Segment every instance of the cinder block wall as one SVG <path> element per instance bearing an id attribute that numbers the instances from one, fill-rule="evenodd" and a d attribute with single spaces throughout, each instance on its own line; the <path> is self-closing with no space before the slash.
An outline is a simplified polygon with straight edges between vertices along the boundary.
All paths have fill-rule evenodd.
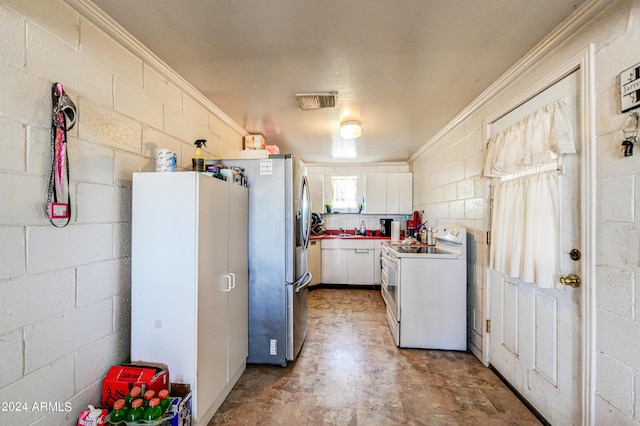
<path id="1" fill-rule="evenodd" d="M 79 412 L 89 404 L 100 404 L 101 379 L 110 366 L 127 360 L 129 355 L 130 295 L 131 173 L 155 170 L 154 149 L 171 148 L 177 152 L 179 167 L 189 169 L 195 138 L 208 139 L 205 155 L 211 158 L 238 157 L 242 144 L 241 132 L 208 106 L 199 103 L 174 75 L 162 75 L 156 67 L 140 59 L 60 0 L 6 1 L 0 2 L 0 195 L 0 403 L 21 402 L 27 405 L 0 407 L 0 425 L 75 425 Z M 78 122 L 68 135 L 73 215 L 70 225 L 60 230 L 50 225 L 45 213 L 50 164 L 51 83 L 60 81 L 78 108 Z"/>
<path id="2" fill-rule="evenodd" d="M 595 425 L 640 425 L 640 289 L 637 278 L 640 273 L 640 206 L 639 201 L 640 155 L 623 159 L 619 147 L 624 138 L 622 130 L 629 114 L 620 114 L 619 74 L 640 62 L 637 47 L 640 43 L 640 0 L 620 0 L 614 2 L 589 24 L 573 33 L 569 39 L 557 45 L 548 55 L 534 63 L 506 89 L 491 95 L 484 105 L 465 117 L 447 133 L 432 141 L 430 147 L 412 163 L 414 178 L 414 208 L 425 210 L 430 217 L 436 217 L 439 223 L 451 221 L 465 225 L 474 238 L 469 252 L 468 306 L 470 346 L 477 355 L 482 352 L 482 318 L 488 253 L 485 232 L 489 230 L 489 185 L 481 175 L 485 147 L 482 136 L 482 123 L 485 118 L 543 79 L 551 72 L 592 43 L 595 48 L 596 134 L 596 281 L 589 284 L 595 287 L 596 357 L 596 374 Z"/>

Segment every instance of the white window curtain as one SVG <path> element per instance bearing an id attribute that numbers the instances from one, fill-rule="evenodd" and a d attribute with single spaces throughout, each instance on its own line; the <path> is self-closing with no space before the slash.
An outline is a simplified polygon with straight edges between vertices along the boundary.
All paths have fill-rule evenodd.
<path id="1" fill-rule="evenodd" d="M 493 137 L 489 143 L 484 175 L 503 178 L 494 187 L 492 218 L 492 243 L 490 247 L 490 267 L 498 272 L 544 288 L 559 288 L 558 278 L 560 274 L 560 212 L 558 202 L 558 174 L 556 170 L 539 172 L 546 166 L 557 164 L 558 155 L 575 152 L 575 144 L 571 122 L 564 110 L 565 100 L 559 100 L 544 107 Z"/>

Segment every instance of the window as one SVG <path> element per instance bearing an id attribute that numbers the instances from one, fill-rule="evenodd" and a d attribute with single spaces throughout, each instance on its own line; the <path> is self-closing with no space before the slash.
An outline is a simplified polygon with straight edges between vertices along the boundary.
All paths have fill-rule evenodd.
<path id="1" fill-rule="evenodd" d="M 331 196 L 332 209 L 345 212 L 358 212 L 357 191 L 357 176 L 333 176 L 331 179 L 331 190 L 332 198 Z"/>

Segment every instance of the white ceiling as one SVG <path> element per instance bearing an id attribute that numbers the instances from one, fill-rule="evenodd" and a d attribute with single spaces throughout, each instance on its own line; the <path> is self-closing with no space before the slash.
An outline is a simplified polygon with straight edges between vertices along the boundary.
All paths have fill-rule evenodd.
<path id="1" fill-rule="evenodd" d="M 92 0 L 99 7 L 247 131 L 262 133 L 283 152 L 294 152 L 306 162 L 359 163 L 405 161 L 482 92 L 574 11 L 585 0 L 234 0 Z M 299 110 L 295 93 L 338 91 L 339 108 L 305 111 Z M 339 122 L 345 119 L 361 120 L 363 134 L 358 140 L 344 141 L 339 138 Z"/>

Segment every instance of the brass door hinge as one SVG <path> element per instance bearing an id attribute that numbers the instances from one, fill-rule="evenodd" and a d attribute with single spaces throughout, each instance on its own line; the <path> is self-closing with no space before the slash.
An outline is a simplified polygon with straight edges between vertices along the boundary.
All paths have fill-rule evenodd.
<path id="1" fill-rule="evenodd" d="M 486 331 L 487 333 L 491 333 L 491 321 L 492 320 L 488 319 L 486 321 Z"/>

